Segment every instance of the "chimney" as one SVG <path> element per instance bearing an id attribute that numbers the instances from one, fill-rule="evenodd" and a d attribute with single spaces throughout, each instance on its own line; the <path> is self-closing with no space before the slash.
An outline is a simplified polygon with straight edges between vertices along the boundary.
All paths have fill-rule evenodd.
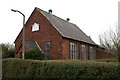
<path id="1" fill-rule="evenodd" d="M 91 36 L 87 36 L 90 38 L 91 40 Z"/>
<path id="2" fill-rule="evenodd" d="M 48 14 L 52 14 L 52 10 L 50 8 L 48 12 L 50 13 Z"/>
<path id="3" fill-rule="evenodd" d="M 65 20 L 69 22 L 71 20 L 68 18 Z"/>

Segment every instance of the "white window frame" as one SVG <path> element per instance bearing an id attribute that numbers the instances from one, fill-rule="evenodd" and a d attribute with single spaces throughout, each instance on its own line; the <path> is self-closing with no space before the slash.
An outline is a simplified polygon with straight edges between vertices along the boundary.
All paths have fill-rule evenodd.
<path id="1" fill-rule="evenodd" d="M 76 55 L 77 51 L 76 48 L 76 44 L 71 42 L 70 43 L 70 59 L 76 59 Z"/>
<path id="2" fill-rule="evenodd" d="M 35 22 L 32 26 L 32 32 L 37 31 L 39 30 L 40 26 L 40 24 L 36 23 Z"/>

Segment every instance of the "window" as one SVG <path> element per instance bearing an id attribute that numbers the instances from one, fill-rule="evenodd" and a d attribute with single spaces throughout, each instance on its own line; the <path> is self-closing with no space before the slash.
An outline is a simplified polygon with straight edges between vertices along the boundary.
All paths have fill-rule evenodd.
<path id="1" fill-rule="evenodd" d="M 46 42 L 45 43 L 45 57 L 46 59 L 50 59 L 50 42 L 48 41 Z"/>
<path id="2" fill-rule="evenodd" d="M 90 47 L 89 55 L 89 59 L 94 59 L 94 48 L 92 47 Z"/>
<path id="3" fill-rule="evenodd" d="M 40 30 L 39 29 L 39 27 L 40 25 L 36 23 L 35 22 L 32 26 L 32 32 Z"/>
<path id="4" fill-rule="evenodd" d="M 79 45 L 77 46 L 78 56 L 77 55 L 78 59 L 80 59 L 81 53 L 80 55 L 81 51 L 81 46 Z"/>
<path id="5" fill-rule="evenodd" d="M 85 60 L 87 59 L 87 53 L 86 46 L 84 45 L 82 45 L 82 59 Z"/>
<path id="6" fill-rule="evenodd" d="M 74 43 L 70 43 L 70 59 L 76 59 L 76 44 Z"/>

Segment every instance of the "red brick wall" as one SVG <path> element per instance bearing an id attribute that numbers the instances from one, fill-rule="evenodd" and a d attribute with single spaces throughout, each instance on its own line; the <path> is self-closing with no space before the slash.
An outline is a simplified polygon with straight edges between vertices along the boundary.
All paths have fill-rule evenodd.
<path id="1" fill-rule="evenodd" d="M 103 49 L 97 48 L 96 51 L 97 55 L 96 53 L 96 58 L 98 59 L 111 58 L 117 58 L 117 55 L 115 53 L 107 51 Z"/>
<path id="2" fill-rule="evenodd" d="M 94 59 L 96 59 L 96 46 L 95 46 L 88 44 L 80 42 L 78 43 L 80 44 L 78 44 L 80 48 L 80 58 L 82 61 L 82 45 L 85 45 L 87 50 L 87 60 L 89 60 L 89 56 L 90 52 L 89 53 L 90 47 L 93 47 L 94 49 Z"/>
<path id="3" fill-rule="evenodd" d="M 15 54 L 19 52 L 18 51 L 22 44 L 22 33 L 21 31 L 15 42 Z"/>
<path id="4" fill-rule="evenodd" d="M 76 55 L 77 59 L 83 60 L 82 59 L 82 49 L 81 45 L 85 45 L 87 49 L 87 60 L 89 60 L 89 48 L 90 46 L 94 48 L 94 53 L 95 51 L 94 55 L 94 59 L 96 59 L 96 46 L 91 45 L 77 41 L 63 38 L 63 41 L 61 45 L 62 45 L 62 51 L 63 59 L 70 59 L 70 42 L 71 42 L 75 43 L 77 47 L 76 51 Z"/>
<path id="5" fill-rule="evenodd" d="M 35 9 L 31 15 L 26 23 L 25 28 L 25 38 L 26 40 L 30 40 L 37 41 L 37 42 L 43 51 L 44 51 L 44 47 L 45 47 L 44 45 L 46 41 L 50 41 L 51 42 L 50 55 L 51 59 L 69 59 L 70 55 L 70 51 L 69 53 L 70 47 L 70 42 L 75 42 L 73 43 L 77 44 L 77 57 L 78 55 L 77 59 L 81 59 L 82 55 L 81 54 L 81 49 L 80 45 L 84 44 L 85 46 L 86 44 L 87 50 L 87 57 L 89 60 L 89 55 L 88 57 L 89 51 L 88 53 L 89 47 L 88 49 L 89 45 L 88 44 L 82 43 L 77 41 L 64 38 L 60 35 L 60 34 L 53 26 L 49 21 L 49 20 L 46 19 L 40 12 L 38 8 L 35 8 Z M 18 37 L 15 42 L 15 49 L 17 50 L 20 46 L 21 43 L 22 45 L 22 31 L 21 33 Z M 38 31 L 32 32 L 32 26 L 35 22 L 36 23 L 40 24 L 40 30 Z M 19 57 L 21 52 L 22 52 L 22 46 L 18 51 L 16 55 L 16 57 Z M 80 48 L 80 56 L 78 56 L 79 54 L 78 45 Z"/>
<path id="6" fill-rule="evenodd" d="M 61 47 L 62 51 L 62 58 L 65 59 L 69 59 L 69 52 L 70 54 L 69 49 L 69 43 L 70 43 L 68 39 L 63 39 L 62 44 L 61 43 L 62 49 Z"/>
<path id="7" fill-rule="evenodd" d="M 62 59 L 61 49 L 61 45 L 60 45 L 62 42 L 62 37 L 58 32 L 48 20 L 40 13 L 39 9 L 36 8 L 31 15 L 27 22 L 25 26 L 25 38 L 26 40 L 30 40 L 37 41 L 37 42 L 40 46 L 43 51 L 44 51 L 44 47 L 45 47 L 44 45 L 45 41 L 50 41 L 51 43 L 51 49 L 50 53 L 51 59 Z M 32 26 L 35 22 L 36 23 L 40 24 L 40 30 L 38 31 L 32 32 Z M 22 37 L 18 37 L 15 43 L 15 47 L 17 48 L 18 47 Z"/>

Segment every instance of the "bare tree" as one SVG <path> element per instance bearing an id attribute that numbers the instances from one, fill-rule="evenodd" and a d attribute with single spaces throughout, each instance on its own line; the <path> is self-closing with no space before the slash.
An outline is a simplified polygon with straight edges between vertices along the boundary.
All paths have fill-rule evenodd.
<path id="1" fill-rule="evenodd" d="M 118 32 L 119 34 L 118 29 L 116 26 L 116 30 L 112 30 L 110 29 L 109 31 L 102 33 L 104 34 L 99 35 L 99 38 L 101 46 L 102 46 L 108 50 L 112 52 L 114 52 L 118 55 L 118 59 L 120 62 L 120 38 Z"/>

